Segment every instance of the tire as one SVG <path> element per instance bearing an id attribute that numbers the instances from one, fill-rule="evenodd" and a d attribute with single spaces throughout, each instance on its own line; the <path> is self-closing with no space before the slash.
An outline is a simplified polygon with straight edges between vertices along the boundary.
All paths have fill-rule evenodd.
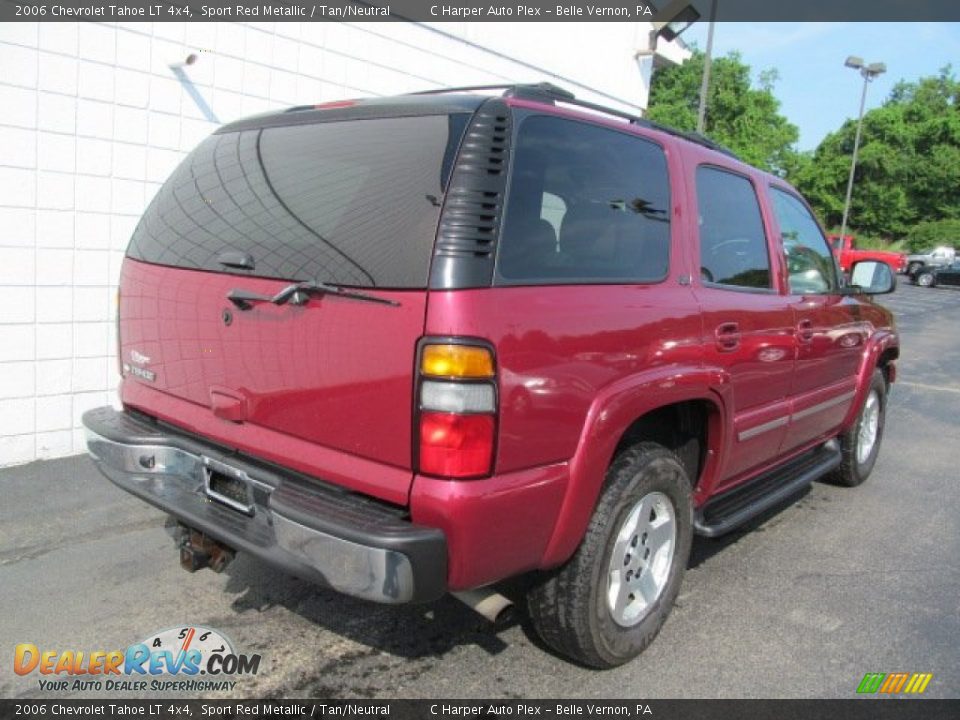
<path id="1" fill-rule="evenodd" d="M 619 455 L 607 471 L 605 485 L 580 547 L 569 561 L 528 592 L 528 607 L 534 627 L 544 642 L 559 653 L 579 663 L 596 668 L 612 668 L 637 657 L 656 637 L 674 604 L 688 562 L 692 540 L 693 509 L 690 482 L 679 457 L 656 443 L 640 442 Z"/>
<path id="2" fill-rule="evenodd" d="M 856 421 L 850 429 L 839 437 L 842 456 L 841 466 L 830 477 L 836 484 L 848 487 L 854 487 L 860 485 L 869 477 L 879 453 L 885 423 L 887 388 L 886 380 L 881 369 L 876 369 L 873 374 L 864 404 L 861 408 Z M 868 452 L 864 444 L 869 441 L 872 435 L 872 441 Z M 869 429 L 873 425 L 873 431 Z"/>
<path id="3" fill-rule="evenodd" d="M 935 283 L 934 275 L 928 271 L 920 271 L 915 277 L 916 284 L 922 287 L 934 287 Z"/>

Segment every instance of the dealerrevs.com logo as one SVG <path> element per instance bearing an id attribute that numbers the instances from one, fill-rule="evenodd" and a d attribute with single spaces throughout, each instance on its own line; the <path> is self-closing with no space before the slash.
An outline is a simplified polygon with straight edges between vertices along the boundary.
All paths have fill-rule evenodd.
<path id="1" fill-rule="evenodd" d="M 149 636 L 141 642 L 132 644 L 124 650 L 66 650 L 42 649 L 32 643 L 17 644 L 14 654 L 14 672 L 20 676 L 38 675 L 39 689 L 45 691 L 140 691 L 187 692 L 233 690 L 237 683 L 234 677 L 256 675 L 261 661 L 260 654 L 247 655 L 235 652 L 232 643 L 219 631 L 199 626 L 190 626 L 169 629 Z"/>

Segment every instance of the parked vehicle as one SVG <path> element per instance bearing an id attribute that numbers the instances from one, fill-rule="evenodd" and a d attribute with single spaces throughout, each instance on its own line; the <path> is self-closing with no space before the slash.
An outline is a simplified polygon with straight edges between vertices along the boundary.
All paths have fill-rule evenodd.
<path id="1" fill-rule="evenodd" d="M 853 235 L 830 235 L 829 240 L 841 269 L 845 273 L 849 273 L 854 263 L 863 260 L 875 260 L 886 263 L 894 273 L 904 273 L 907 268 L 906 254 L 897 252 L 869 249 L 857 249 Z"/>
<path id="2" fill-rule="evenodd" d="M 946 246 L 940 246 L 915 254 L 911 254 L 907 256 L 907 274 L 911 277 L 916 276 L 922 268 L 936 268 L 948 265 L 954 262 L 956 258 L 956 252 L 954 248 Z"/>
<path id="3" fill-rule="evenodd" d="M 545 643 L 582 664 L 607 668 L 631 660 L 655 638 L 677 596 L 695 534 L 717 537 L 769 509 L 825 474 L 850 487 L 864 482 L 877 460 L 900 345 L 891 314 L 867 296 L 893 290 L 894 278 L 885 263 L 854 263 L 851 286 L 841 285 L 828 241 L 806 203 L 786 181 L 746 165 L 709 141 L 582 101 L 550 85 L 508 87 L 502 95 L 456 90 L 297 108 L 229 123 L 199 145 L 160 189 L 133 234 L 122 269 L 119 320 L 122 412 L 99 408 L 84 415 L 90 453 L 109 480 L 178 519 L 183 567 L 222 569 L 237 549 L 350 595 L 386 603 L 432 601 L 449 591 L 492 619 L 509 603 L 491 585 L 529 572 L 528 612 Z"/>
<path id="4" fill-rule="evenodd" d="M 951 286 L 960 286 L 960 262 L 954 262 L 947 266 L 935 268 L 924 268 L 918 271 L 914 276 L 914 282 L 922 287 Z"/>

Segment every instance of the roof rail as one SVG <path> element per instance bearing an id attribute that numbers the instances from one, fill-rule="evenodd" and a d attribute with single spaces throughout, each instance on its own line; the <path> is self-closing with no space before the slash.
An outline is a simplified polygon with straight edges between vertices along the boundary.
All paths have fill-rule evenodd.
<path id="1" fill-rule="evenodd" d="M 540 96 L 550 99 L 565 98 L 571 100 L 575 100 L 573 93 L 547 82 L 525 84 L 511 83 L 441 88 L 408 93 L 412 95 L 425 95 L 479 91 L 503 90 L 503 96 L 508 97 Z"/>
<path id="2" fill-rule="evenodd" d="M 737 160 L 742 160 L 739 156 L 728 148 L 699 133 L 692 131 L 684 131 L 652 121 L 646 120 L 641 118 L 636 120 L 633 124 L 666 133 L 681 138 L 726 155 Z"/>
<path id="3" fill-rule="evenodd" d="M 532 84 L 499 84 L 442 88 L 410 93 L 414 95 L 427 95 L 459 92 L 503 90 L 503 97 L 513 97 L 551 103 L 559 102 L 595 111 L 623 119 L 634 125 L 666 133 L 695 143 L 739 160 L 738 156 L 727 148 L 698 133 L 680 130 L 648 120 L 631 113 L 577 98 L 573 93 L 547 82 Z"/>

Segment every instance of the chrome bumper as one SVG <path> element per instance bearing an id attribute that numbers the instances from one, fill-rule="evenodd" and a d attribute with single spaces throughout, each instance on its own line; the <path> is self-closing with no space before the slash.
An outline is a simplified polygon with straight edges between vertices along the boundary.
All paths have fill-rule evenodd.
<path id="1" fill-rule="evenodd" d="M 417 526 L 402 518 L 399 513 L 361 496 L 313 483 L 291 473 L 289 477 L 213 446 L 195 437 L 177 434 L 110 408 L 99 408 L 84 414 L 88 451 L 102 473 L 115 484 L 234 549 L 249 552 L 292 573 L 356 597 L 391 604 L 433 600 L 446 592 L 446 541 L 440 530 Z M 246 484 L 249 502 L 240 504 L 211 491 L 209 468 L 231 471 L 230 475 Z"/>

